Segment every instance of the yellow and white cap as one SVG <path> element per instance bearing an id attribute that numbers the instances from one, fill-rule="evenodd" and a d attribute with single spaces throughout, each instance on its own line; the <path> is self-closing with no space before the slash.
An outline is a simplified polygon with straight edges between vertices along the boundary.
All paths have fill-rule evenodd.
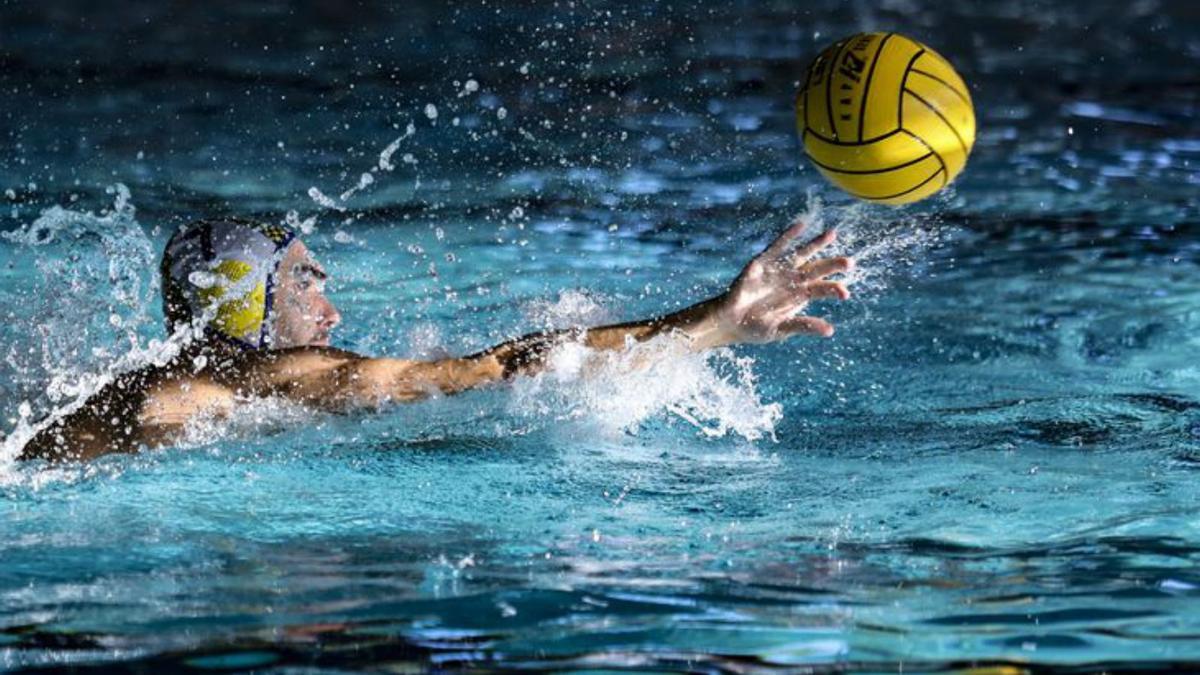
<path id="1" fill-rule="evenodd" d="M 205 330 L 245 348 L 256 349 L 269 347 L 273 288 L 279 263 L 296 234 L 290 227 L 237 218 L 198 221 L 181 227 L 171 237 L 164 252 L 161 268 L 165 315 L 168 328 L 171 332 L 202 317 L 206 319 Z"/>

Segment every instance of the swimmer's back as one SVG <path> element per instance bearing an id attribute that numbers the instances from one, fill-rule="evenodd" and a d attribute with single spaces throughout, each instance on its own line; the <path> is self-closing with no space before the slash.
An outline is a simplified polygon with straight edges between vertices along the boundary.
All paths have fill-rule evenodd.
<path id="1" fill-rule="evenodd" d="M 337 397 L 326 387 L 314 386 L 307 380 L 336 384 L 338 388 L 345 388 L 341 378 L 319 377 L 348 364 L 365 362 L 359 355 L 328 347 L 305 347 L 269 352 L 225 352 L 208 359 L 223 364 L 218 367 L 196 368 L 194 354 L 184 354 L 167 366 L 149 367 L 123 374 L 100 390 L 76 410 L 55 420 L 35 435 L 23 449 L 19 459 L 87 460 L 104 454 L 170 445 L 181 437 L 188 423 L 200 416 L 215 419 L 225 418 L 237 405 L 251 397 L 281 395 L 319 406 L 326 401 L 336 403 Z"/>
<path id="2" fill-rule="evenodd" d="M 187 423 L 202 413 L 219 417 L 228 414 L 236 402 L 235 391 L 204 376 L 196 376 L 168 368 L 148 368 L 123 375 L 104 387 L 76 410 L 54 421 L 35 435 L 23 449 L 20 459 L 86 460 L 105 454 L 139 448 L 165 445 L 178 438 Z"/>

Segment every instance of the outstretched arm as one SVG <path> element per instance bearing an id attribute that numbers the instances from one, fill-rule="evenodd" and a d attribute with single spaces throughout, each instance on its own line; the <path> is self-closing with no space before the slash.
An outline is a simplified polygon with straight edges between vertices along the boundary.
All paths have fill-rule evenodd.
<path id="1" fill-rule="evenodd" d="M 450 394 L 496 382 L 518 374 L 532 374 L 545 369 L 547 355 L 557 345 L 572 340 L 597 350 L 622 350 L 629 340 L 643 341 L 664 333 L 676 336 L 697 351 L 736 343 L 769 342 L 800 334 L 831 336 L 834 326 L 819 318 L 801 314 L 810 301 L 816 299 L 845 299 L 850 296 L 846 283 L 828 277 L 851 270 L 854 262 L 848 257 L 816 257 L 836 239 L 832 229 L 802 244 L 798 243 L 806 225 L 798 221 L 748 264 L 725 293 L 672 314 L 647 320 L 590 328 L 578 328 L 537 333 L 514 339 L 473 355 L 427 362 L 384 358 L 366 358 L 333 349 L 304 349 L 278 353 L 262 365 L 268 390 L 323 407 L 340 408 L 376 405 L 388 401 L 411 401 L 437 392 Z"/>
<path id="2" fill-rule="evenodd" d="M 495 359 L 505 375 L 520 372 L 535 372 L 541 368 L 548 348 L 565 340 L 574 339 L 596 350 L 623 349 L 629 339 L 642 341 L 660 334 L 674 334 L 696 351 L 738 343 L 769 342 L 800 334 L 827 336 L 833 335 L 833 326 L 822 319 L 800 314 L 812 299 L 848 299 L 850 294 L 845 282 L 830 280 L 830 276 L 852 270 L 853 260 L 847 257 L 815 258 L 817 254 L 834 242 L 837 233 L 830 230 L 801 245 L 797 243 L 805 228 L 804 222 L 797 222 L 747 265 L 726 293 L 674 313 L 648 320 L 592 328 L 540 333 L 504 343 L 467 359 Z"/>

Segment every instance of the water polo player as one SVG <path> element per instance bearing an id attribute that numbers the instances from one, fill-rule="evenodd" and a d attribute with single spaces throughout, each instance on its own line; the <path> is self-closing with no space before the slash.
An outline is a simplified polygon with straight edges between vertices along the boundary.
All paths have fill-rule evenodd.
<path id="1" fill-rule="evenodd" d="M 597 350 L 615 350 L 660 335 L 668 335 L 697 350 L 738 343 L 775 341 L 799 334 L 831 336 L 834 327 L 822 319 L 800 314 L 811 299 L 848 299 L 847 283 L 828 278 L 851 269 L 853 261 L 846 257 L 817 257 L 836 237 L 832 230 L 800 244 L 805 225 L 797 222 L 748 265 L 725 293 L 672 314 L 643 321 L 531 334 L 468 356 L 429 361 L 366 357 L 328 346 L 330 333 L 341 317 L 324 293 L 325 272 L 290 228 L 240 219 L 226 219 L 185 225 L 171 237 L 164 254 L 161 269 L 167 327 L 184 346 L 167 364 L 134 370 L 118 377 L 69 414 L 46 420 L 23 450 L 22 458 L 82 460 L 108 453 L 171 445 L 196 417 L 219 418 L 254 398 L 280 397 L 326 411 L 374 410 L 387 403 L 413 401 L 434 394 L 451 394 L 543 370 L 548 352 L 558 344 L 574 340 Z"/>

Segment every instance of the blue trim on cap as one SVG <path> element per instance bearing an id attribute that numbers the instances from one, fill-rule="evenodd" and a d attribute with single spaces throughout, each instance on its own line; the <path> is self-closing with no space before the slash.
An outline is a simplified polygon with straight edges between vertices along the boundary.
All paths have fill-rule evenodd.
<path id="1" fill-rule="evenodd" d="M 205 336 L 215 337 L 244 351 L 253 351 L 261 348 L 252 343 L 226 334 L 212 328 L 210 324 L 204 327 Z"/>
<path id="2" fill-rule="evenodd" d="M 280 258 L 268 272 L 265 282 L 265 291 L 263 317 L 262 323 L 260 327 L 259 348 L 267 346 L 270 328 L 270 321 L 273 307 L 274 285 L 274 278 L 282 259 Z M 275 255 L 288 247 L 296 238 L 295 232 L 290 228 L 285 228 L 287 233 L 285 238 L 275 246 Z"/>

